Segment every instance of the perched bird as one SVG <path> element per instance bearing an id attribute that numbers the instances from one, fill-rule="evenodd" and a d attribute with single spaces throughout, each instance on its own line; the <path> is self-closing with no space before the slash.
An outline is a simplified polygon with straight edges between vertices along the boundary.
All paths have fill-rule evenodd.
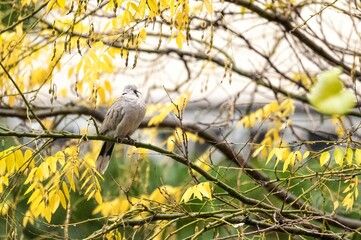
<path id="1" fill-rule="evenodd" d="M 124 89 L 121 97 L 117 98 L 111 106 L 107 112 L 100 128 L 100 134 L 111 137 L 116 138 L 120 142 L 125 138 L 131 139 L 129 138 L 135 131 L 139 126 L 145 115 L 146 105 L 141 95 L 136 86 L 132 85 L 127 85 Z M 103 144 L 98 157 L 96 161 L 96 169 L 103 175 L 108 166 L 115 143 L 105 141 Z"/>

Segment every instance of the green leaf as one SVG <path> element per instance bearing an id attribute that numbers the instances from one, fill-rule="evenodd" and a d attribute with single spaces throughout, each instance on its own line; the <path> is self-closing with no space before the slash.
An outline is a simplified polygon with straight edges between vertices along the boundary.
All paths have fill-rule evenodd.
<path id="1" fill-rule="evenodd" d="M 329 115 L 340 115 L 344 114 L 348 112 L 355 106 L 356 102 L 356 97 L 353 92 L 346 90 L 345 89 L 341 79 L 340 80 L 339 76 L 342 72 L 342 68 L 335 68 L 321 74 L 317 77 L 317 81 L 311 89 L 308 98 L 312 106 L 314 107 L 321 113 Z"/>

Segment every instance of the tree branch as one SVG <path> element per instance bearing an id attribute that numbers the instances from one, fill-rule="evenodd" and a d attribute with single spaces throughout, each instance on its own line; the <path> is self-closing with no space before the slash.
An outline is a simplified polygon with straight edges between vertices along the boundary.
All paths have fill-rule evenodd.
<path id="1" fill-rule="evenodd" d="M 93 239 L 98 238 L 107 233 L 111 231 L 120 227 L 131 226 L 140 226 L 159 221 L 169 221 L 177 219 L 183 219 L 181 220 L 190 219 L 211 219 L 215 223 L 217 227 L 228 224 L 236 224 L 243 223 L 257 228 L 256 232 L 278 232 L 289 233 L 297 235 L 309 236 L 321 239 L 332 239 L 339 240 L 343 238 L 329 231 L 319 232 L 312 230 L 295 226 L 291 227 L 286 224 L 273 224 L 258 220 L 252 219 L 248 217 L 233 217 L 232 215 L 226 216 L 221 215 L 208 212 L 188 212 L 186 213 L 169 213 L 171 214 L 156 213 L 146 217 L 139 219 L 119 219 L 115 222 L 107 226 L 102 229 L 95 232 L 90 236 L 85 239 Z M 205 226 L 206 231 L 212 229 L 212 226 L 209 224 Z M 217 219 L 221 219 L 221 220 L 217 222 Z"/>
<path id="2" fill-rule="evenodd" d="M 234 155 L 233 151 L 227 144 L 217 140 L 217 139 L 214 135 L 203 130 L 200 130 L 195 126 L 183 123 L 184 130 L 199 134 L 199 136 L 207 140 L 208 143 L 212 144 L 224 154 L 237 164 L 243 164 L 242 168 L 257 182 L 263 186 L 269 191 L 283 201 L 290 204 L 298 209 L 312 209 L 315 215 L 322 216 L 319 220 L 329 222 L 330 225 L 337 226 L 345 226 L 351 229 L 356 229 L 361 227 L 361 221 L 344 217 L 337 215 L 327 215 L 317 209 L 312 208 L 295 196 L 283 188 L 270 181 L 267 177 L 247 164 L 239 155 Z M 171 158 L 184 165 L 189 166 L 207 179 L 226 191 L 231 196 L 246 204 L 263 207 L 265 209 L 271 209 L 276 210 L 277 208 L 254 199 L 246 197 L 230 186 L 209 174 L 198 166 L 184 158 L 174 153 L 153 145 L 139 142 L 132 143 L 130 140 L 124 139 L 122 144 L 132 145 L 138 148 L 142 148 L 149 149 Z M 54 132 L 42 133 L 42 130 L 37 133 L 33 133 L 9 131 L 3 132 L 0 132 L 0 136 L 8 136 L 36 138 L 69 139 L 99 140 L 116 142 L 116 139 L 100 135 L 80 135 L 67 132 Z M 175 121 L 165 121 L 160 125 L 163 127 L 169 127 L 173 128 L 177 127 L 179 123 Z"/>
<path id="3" fill-rule="evenodd" d="M 37 121 L 44 131 L 46 131 L 46 127 L 45 126 L 33 111 L 33 110 L 29 103 L 22 92 L 17 84 L 7 70 L 4 66 L 0 60 L 0 65 L 3 70 L 9 79 L 15 87 L 22 98 L 24 102 L 27 107 L 27 112 L 28 110 L 31 114 L 33 118 L 34 117 Z M 28 114 L 27 115 L 28 117 Z"/>
<path id="4" fill-rule="evenodd" d="M 336 59 L 329 53 L 324 49 L 321 46 L 317 45 L 313 39 L 307 37 L 300 29 L 293 26 L 290 19 L 283 16 L 279 15 L 275 12 L 271 12 L 261 8 L 256 5 L 251 1 L 241 0 L 225 0 L 228 2 L 244 7 L 257 14 L 261 17 L 269 21 L 277 23 L 281 25 L 286 31 L 294 36 L 309 48 L 327 61 L 331 64 L 337 66 L 341 66 L 348 75 L 351 75 L 352 68 L 346 65 L 341 61 Z M 361 72 L 356 70 L 355 71 L 355 77 L 361 77 Z"/>

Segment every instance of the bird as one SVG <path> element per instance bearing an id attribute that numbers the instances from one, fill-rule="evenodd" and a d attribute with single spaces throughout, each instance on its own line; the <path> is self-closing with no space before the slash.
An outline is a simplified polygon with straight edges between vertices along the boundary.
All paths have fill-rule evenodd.
<path id="1" fill-rule="evenodd" d="M 135 85 L 128 85 L 124 87 L 123 92 L 121 96 L 115 100 L 107 112 L 100 128 L 99 133 L 106 136 L 116 138 L 118 142 L 122 142 L 122 140 L 126 138 L 134 142 L 130 137 L 137 129 L 141 123 L 145 115 L 146 109 L 146 105 L 143 99 L 142 100 L 142 95 Z M 95 164 L 96 170 L 103 175 L 108 167 L 115 143 L 114 142 L 104 141 L 102 147 L 96 160 Z"/>

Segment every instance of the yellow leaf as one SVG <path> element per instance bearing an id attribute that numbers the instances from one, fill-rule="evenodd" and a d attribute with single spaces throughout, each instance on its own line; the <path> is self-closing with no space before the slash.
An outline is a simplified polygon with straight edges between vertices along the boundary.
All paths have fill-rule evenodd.
<path id="1" fill-rule="evenodd" d="M 344 165 L 343 164 L 344 155 L 342 150 L 340 148 L 336 148 L 334 151 L 334 157 L 336 164 L 338 164 L 340 166 Z"/>
<path id="2" fill-rule="evenodd" d="M 28 149 L 24 152 L 23 157 L 23 158 L 22 162 L 21 162 L 17 160 L 17 169 L 20 171 L 24 171 L 28 165 L 29 166 L 30 166 L 29 159 L 32 158 L 32 151 Z"/>
<path id="3" fill-rule="evenodd" d="M 29 211 L 27 211 L 27 212 L 24 216 L 23 221 L 22 225 L 23 223 L 23 227 L 26 227 L 28 222 L 29 222 L 29 220 L 31 217 Z"/>
<path id="4" fill-rule="evenodd" d="M 311 152 L 307 151 L 304 153 L 302 158 L 305 159 L 311 154 L 309 153 Z"/>
<path id="5" fill-rule="evenodd" d="M 8 215 L 8 212 L 10 208 L 10 205 L 6 202 L 2 201 L 1 203 L 0 201 L 0 216 L 4 216 Z"/>
<path id="6" fill-rule="evenodd" d="M 15 168 L 15 157 L 14 152 L 10 152 L 6 153 L 9 155 L 6 158 L 6 164 L 7 172 L 10 173 L 14 172 Z"/>
<path id="7" fill-rule="evenodd" d="M 106 91 L 110 94 L 112 93 L 112 87 L 109 81 L 110 80 L 105 80 L 104 83 L 104 87 Z"/>
<path id="8" fill-rule="evenodd" d="M 204 197 L 206 197 L 210 199 L 212 199 L 212 192 L 210 187 L 210 183 L 209 182 L 206 182 L 202 183 L 198 185 L 198 189 Z"/>
<path id="9" fill-rule="evenodd" d="M 30 172 L 27 178 L 24 183 L 24 185 L 25 185 L 32 181 L 34 177 L 35 173 L 37 170 L 37 168 L 33 168 Z M 1 170 L 1 165 L 0 168 Z M 1 164 L 1 160 L 0 162 Z"/>
<path id="10" fill-rule="evenodd" d="M 169 6 L 169 1 L 167 0 L 159 0 L 160 5 L 162 10 L 165 8 L 168 8 Z"/>
<path id="11" fill-rule="evenodd" d="M 60 189 L 56 191 L 58 192 L 57 193 L 59 197 L 60 202 L 63 208 L 66 209 L 67 207 L 66 200 L 64 195 L 62 191 Z"/>
<path id="12" fill-rule="evenodd" d="M 172 135 L 171 136 L 167 138 L 166 143 L 168 152 L 169 151 L 173 151 L 175 147 L 175 141 L 176 143 L 175 137 L 176 136 Z"/>
<path id="13" fill-rule="evenodd" d="M 35 190 L 30 197 L 27 202 L 28 203 L 32 202 L 35 198 L 39 197 L 41 193 L 40 189 L 39 188 Z"/>
<path id="14" fill-rule="evenodd" d="M 353 155 L 353 150 L 351 148 L 347 148 L 346 151 L 346 161 L 348 165 L 352 165 Z"/>
<path id="15" fill-rule="evenodd" d="M 289 165 L 293 165 L 295 160 L 295 156 L 296 157 L 294 153 L 292 152 L 287 158 L 284 162 L 283 167 L 283 172 L 285 172 Z"/>
<path id="16" fill-rule="evenodd" d="M 295 157 L 296 157 L 298 161 L 302 161 L 303 157 L 302 159 L 302 155 L 300 151 L 298 150 L 296 151 L 295 152 Z"/>
<path id="17" fill-rule="evenodd" d="M 15 169 L 18 170 L 24 165 L 24 157 L 22 151 L 18 149 L 18 151 L 17 149 L 14 153 L 15 157 L 14 155 L 15 159 Z"/>
<path id="18" fill-rule="evenodd" d="M 142 28 L 139 33 L 139 37 L 144 43 L 145 41 L 147 36 L 147 32 L 146 32 L 145 28 Z"/>
<path id="19" fill-rule="evenodd" d="M 85 180 L 82 185 L 81 188 L 82 190 L 84 187 L 89 181 L 92 177 L 92 175 L 89 175 Z"/>
<path id="20" fill-rule="evenodd" d="M 285 149 L 283 148 L 275 148 L 275 153 L 277 160 L 282 160 L 283 158 L 284 153 Z"/>
<path id="21" fill-rule="evenodd" d="M 87 168 L 82 174 L 81 178 L 79 179 L 82 180 L 87 176 L 88 170 Z M 82 186 L 81 188 L 83 188 Z"/>
<path id="22" fill-rule="evenodd" d="M 42 68 L 38 68 L 34 70 L 31 73 L 30 79 L 32 84 L 42 84 L 46 81 L 49 76 L 49 72 L 46 69 Z"/>
<path id="23" fill-rule="evenodd" d="M 352 209 L 352 208 L 354 201 L 354 197 L 352 192 L 351 192 L 349 193 L 345 196 L 345 197 L 342 202 L 342 205 L 345 206 L 347 211 L 351 209 Z"/>
<path id="24" fill-rule="evenodd" d="M 57 159 L 55 157 L 51 156 L 46 158 L 46 162 L 47 162 L 50 169 L 51 174 L 52 173 L 55 173 L 57 169 Z"/>
<path id="25" fill-rule="evenodd" d="M 207 10 L 209 14 L 213 14 L 213 7 L 212 3 L 208 0 L 204 0 L 204 3 Z"/>
<path id="26" fill-rule="evenodd" d="M 104 54 L 102 60 L 103 58 L 102 64 L 102 66 L 101 64 L 103 70 L 106 72 L 110 73 L 113 72 L 113 63 L 109 56 L 110 55 Z"/>
<path id="27" fill-rule="evenodd" d="M 354 184 L 350 183 L 343 191 L 342 193 L 345 193 L 350 191 L 354 188 Z"/>
<path id="28" fill-rule="evenodd" d="M 95 196 L 95 200 L 96 200 L 98 204 L 102 204 L 103 200 L 102 199 L 101 193 L 98 191 L 96 191 Z"/>
<path id="29" fill-rule="evenodd" d="M 249 116 L 249 127 L 251 127 L 251 128 L 255 126 L 256 124 L 257 119 L 256 118 L 256 114 L 255 113 L 251 113 Z"/>
<path id="30" fill-rule="evenodd" d="M 6 158 L 0 158 L 0 175 L 4 175 L 6 171 Z"/>
<path id="31" fill-rule="evenodd" d="M 62 182 L 62 184 L 63 192 L 65 196 L 68 201 L 70 200 L 70 196 L 68 187 L 66 183 L 64 182 Z"/>
<path id="32" fill-rule="evenodd" d="M 136 4 L 132 2 L 128 2 L 127 5 L 127 10 L 133 9 L 135 12 L 138 12 L 139 10 Z"/>
<path id="33" fill-rule="evenodd" d="M 3 176 L 0 178 L 1 179 L 0 182 L 1 182 L 5 185 L 8 186 L 9 184 L 9 180 L 7 175 Z"/>
<path id="34" fill-rule="evenodd" d="M 87 200 L 88 200 L 93 197 L 94 193 L 95 195 L 96 190 L 93 190 L 88 196 Z"/>
<path id="35" fill-rule="evenodd" d="M 335 211 L 339 206 L 339 202 L 337 200 L 333 202 L 333 211 Z"/>
<path id="36" fill-rule="evenodd" d="M 101 103 L 105 103 L 106 102 L 106 98 L 104 89 L 103 87 L 99 87 L 97 91 L 98 97 L 99 95 L 100 101 Z"/>
<path id="37" fill-rule="evenodd" d="M 83 67 L 91 67 L 90 64 L 94 64 L 94 63 L 98 62 L 98 57 L 96 53 L 95 54 L 94 50 L 90 49 L 88 53 L 88 54 L 89 58 L 85 58 L 86 64 L 84 65 L 88 65 Z M 87 62 L 87 60 L 89 60 L 90 57 L 91 60 L 92 60 L 91 62 Z"/>
<path id="38" fill-rule="evenodd" d="M 31 207 L 34 206 L 36 207 L 37 206 L 43 201 L 43 197 L 44 196 L 40 195 L 34 199 L 31 203 Z"/>
<path id="39" fill-rule="evenodd" d="M 33 182 L 29 187 L 24 194 L 25 195 L 29 193 L 29 192 L 33 190 L 38 183 L 37 182 Z"/>
<path id="40" fill-rule="evenodd" d="M 327 162 L 329 161 L 330 157 L 330 153 L 328 152 L 323 152 L 320 157 L 320 166 L 322 166 Z"/>
<path id="41" fill-rule="evenodd" d="M 267 165 L 271 159 L 272 159 L 276 152 L 276 148 L 273 148 L 269 154 L 267 159 L 266 164 Z"/>
<path id="42" fill-rule="evenodd" d="M 33 0 L 22 0 L 21 3 L 22 8 L 23 6 L 28 5 L 33 2 L 31 1 Z"/>
<path id="43" fill-rule="evenodd" d="M 184 111 L 186 106 L 190 99 L 190 92 L 187 90 L 186 90 L 174 101 L 174 105 L 172 105 L 173 109 L 173 111 L 177 114 L 179 113 L 176 111 Z"/>
<path id="44" fill-rule="evenodd" d="M 177 201 L 178 200 L 179 190 L 178 188 L 173 187 L 169 185 L 164 185 L 162 186 L 157 188 L 153 191 L 149 197 L 149 201 L 150 200 L 160 203 L 164 203 L 169 199 L 174 197 Z"/>
<path id="45" fill-rule="evenodd" d="M 46 179 L 50 175 L 49 170 L 48 164 L 46 162 L 42 162 L 38 168 L 36 173 L 36 177 L 40 180 Z"/>
<path id="46" fill-rule="evenodd" d="M 197 186 L 196 185 L 193 189 L 193 191 L 194 197 L 202 201 L 203 199 L 202 195 Z"/>
<path id="47" fill-rule="evenodd" d="M 243 125 L 244 128 L 248 128 L 249 126 L 249 117 L 247 116 L 243 116 L 245 117 L 242 117 L 240 121 L 239 121 L 237 125 Z"/>
<path id="48" fill-rule="evenodd" d="M 150 10 L 155 13 L 158 11 L 158 7 L 156 1 L 157 0 L 148 0 L 147 2 Z"/>
<path id="49" fill-rule="evenodd" d="M 84 194 L 85 195 L 87 195 L 88 192 L 93 189 L 94 185 L 95 184 L 90 184 Z"/>
<path id="50" fill-rule="evenodd" d="M 182 32 L 179 32 L 177 35 L 176 39 L 176 43 L 179 49 L 182 49 L 183 45 L 183 40 L 184 38 Z"/>
<path id="51" fill-rule="evenodd" d="M 51 213 L 55 213 L 55 212 L 59 206 L 60 202 L 60 198 L 57 192 L 57 191 L 54 190 L 50 198 L 49 199 L 48 207 L 50 208 L 51 212 Z"/>
<path id="52" fill-rule="evenodd" d="M 361 165 L 361 149 L 356 149 L 355 152 L 355 160 L 357 165 Z"/>
<path id="53" fill-rule="evenodd" d="M 193 187 L 191 187 L 187 189 L 183 195 L 180 202 L 182 202 L 187 203 L 193 194 Z"/>
<path id="54" fill-rule="evenodd" d="M 74 175 L 70 173 L 68 177 L 69 182 L 71 190 L 73 190 L 74 193 L 76 190 L 74 179 Z"/>
<path id="55" fill-rule="evenodd" d="M 171 111 L 172 111 L 173 107 L 172 105 L 165 105 L 161 110 L 161 112 L 157 115 L 154 116 L 149 120 L 148 125 L 149 126 L 157 125 L 163 121 L 168 115 Z"/>
<path id="56" fill-rule="evenodd" d="M 270 103 L 263 107 L 264 113 L 264 117 L 267 118 L 274 113 L 279 111 L 279 105 L 278 101 L 274 101 Z"/>
<path id="57" fill-rule="evenodd" d="M 51 210 L 49 206 L 48 206 L 44 208 L 44 211 L 42 211 L 42 215 L 44 216 L 48 223 L 50 223 L 52 215 Z"/>
<path id="58" fill-rule="evenodd" d="M 77 65 L 75 73 L 78 74 L 79 74 L 81 69 L 82 69 L 84 62 L 85 61 L 79 61 L 79 63 Z"/>
<path id="59" fill-rule="evenodd" d="M 65 8 L 66 2 L 66 0 L 56 0 L 58 5 L 62 8 Z"/>
<path id="60" fill-rule="evenodd" d="M 45 207 L 44 201 L 42 201 L 37 205 L 36 206 L 36 210 L 35 208 L 34 216 L 37 217 L 44 211 Z"/>
<path id="61" fill-rule="evenodd" d="M 60 151 L 59 151 L 54 155 L 55 159 L 56 157 L 59 164 L 60 163 L 63 167 L 65 163 L 65 159 L 64 152 Z"/>
<path id="62" fill-rule="evenodd" d="M 49 13 L 52 9 L 53 8 L 55 3 L 56 3 L 56 0 L 50 0 L 47 6 L 46 13 Z"/>
<path id="63" fill-rule="evenodd" d="M 68 89 L 66 88 L 64 88 L 60 90 L 59 93 L 60 96 L 65 97 L 68 95 Z"/>
<path id="64" fill-rule="evenodd" d="M 355 186 L 354 193 L 355 198 L 358 198 L 359 193 L 359 189 L 356 187 Z"/>
<path id="65" fill-rule="evenodd" d="M 181 199 L 181 202 L 187 203 L 192 196 L 192 195 L 196 198 L 200 200 L 203 200 L 203 197 L 208 197 L 206 198 L 212 199 L 212 194 L 209 182 L 204 182 L 206 183 L 201 183 L 195 186 L 193 186 L 187 189 L 185 193 L 183 195 Z"/>
<path id="66" fill-rule="evenodd" d="M 7 98 L 9 98 L 8 103 L 9 107 L 13 108 L 12 107 L 14 106 L 15 100 L 15 95 L 12 95 Z"/>
<path id="67" fill-rule="evenodd" d="M 121 25 L 124 29 L 124 27 L 129 25 L 132 19 L 132 17 L 131 13 L 127 10 L 126 9 L 123 13 L 121 21 Z"/>

